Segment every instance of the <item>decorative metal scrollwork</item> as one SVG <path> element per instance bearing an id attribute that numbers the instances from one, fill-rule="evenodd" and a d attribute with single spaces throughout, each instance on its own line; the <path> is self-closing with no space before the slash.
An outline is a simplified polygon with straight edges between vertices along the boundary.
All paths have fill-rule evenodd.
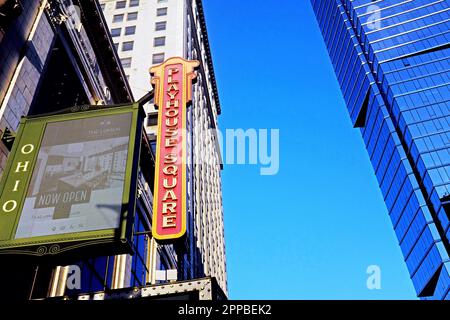
<path id="1" fill-rule="evenodd" d="M 45 255 L 46 254 L 48 250 L 46 246 L 40 246 L 36 251 L 39 256 Z"/>

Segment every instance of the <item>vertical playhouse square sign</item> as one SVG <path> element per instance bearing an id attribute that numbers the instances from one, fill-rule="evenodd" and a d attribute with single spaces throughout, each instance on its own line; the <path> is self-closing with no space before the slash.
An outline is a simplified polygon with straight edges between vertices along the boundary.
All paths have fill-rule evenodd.
<path id="1" fill-rule="evenodd" d="M 184 236 L 186 229 L 186 198 L 187 194 L 186 163 L 187 144 L 186 137 L 187 106 L 191 99 L 193 81 L 196 77 L 195 68 L 199 66 L 199 61 L 190 61 L 175 57 L 167 60 L 162 64 L 150 68 L 155 94 L 155 105 L 158 109 L 158 122 L 157 145 L 152 231 L 154 238 L 158 240 L 173 240 Z"/>
<path id="2" fill-rule="evenodd" d="M 138 104 L 129 106 L 109 108 L 49 116 L 22 119 L 0 186 L 0 253 L 39 255 L 55 254 L 96 244 L 115 246 L 119 243 L 129 242 L 130 229 L 129 220 L 134 211 L 135 185 L 142 122 Z"/>

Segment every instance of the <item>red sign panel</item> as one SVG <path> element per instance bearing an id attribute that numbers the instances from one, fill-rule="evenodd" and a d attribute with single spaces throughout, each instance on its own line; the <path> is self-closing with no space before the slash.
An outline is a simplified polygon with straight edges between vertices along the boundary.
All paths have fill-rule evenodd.
<path id="1" fill-rule="evenodd" d="M 197 76 L 193 69 L 199 65 L 199 61 L 188 61 L 181 58 L 170 58 L 163 63 L 150 69 L 155 92 L 155 105 L 158 109 L 158 123 L 157 146 L 153 214 L 152 233 L 154 238 L 158 240 L 169 240 L 183 237 L 186 231 L 186 200 L 187 190 L 186 167 L 186 128 L 187 106 L 191 99 L 192 80 Z"/>

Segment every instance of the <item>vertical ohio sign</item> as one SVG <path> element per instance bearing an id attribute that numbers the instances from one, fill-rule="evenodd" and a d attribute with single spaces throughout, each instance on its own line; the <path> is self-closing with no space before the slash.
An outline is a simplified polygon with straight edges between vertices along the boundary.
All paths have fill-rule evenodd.
<path id="1" fill-rule="evenodd" d="M 161 241 L 177 239 L 183 237 L 186 232 L 186 222 L 187 218 L 186 211 L 187 184 L 186 171 L 187 136 L 186 132 L 187 112 L 188 104 L 191 100 L 192 84 L 196 76 L 195 68 L 199 66 L 199 61 L 190 61 L 177 57 L 173 57 L 159 65 L 152 67 L 150 71 L 152 78 L 151 82 L 154 88 L 155 94 L 154 104 L 158 109 L 158 127 L 154 195 L 152 233 L 154 238 Z"/>

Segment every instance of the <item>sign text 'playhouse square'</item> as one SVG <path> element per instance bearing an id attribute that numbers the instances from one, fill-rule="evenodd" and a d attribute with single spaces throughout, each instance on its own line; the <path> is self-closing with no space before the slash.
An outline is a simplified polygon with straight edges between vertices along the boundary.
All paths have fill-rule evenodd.
<path id="1" fill-rule="evenodd" d="M 187 105 L 191 100 L 192 82 L 196 77 L 194 69 L 199 65 L 199 61 L 188 61 L 181 58 L 170 58 L 163 63 L 150 69 L 155 92 L 155 105 L 158 109 L 158 122 L 157 145 L 155 181 L 153 211 L 153 220 L 152 233 L 156 240 L 170 240 L 182 237 L 186 231 L 186 194 L 187 190 L 186 169 L 186 129 Z"/>

